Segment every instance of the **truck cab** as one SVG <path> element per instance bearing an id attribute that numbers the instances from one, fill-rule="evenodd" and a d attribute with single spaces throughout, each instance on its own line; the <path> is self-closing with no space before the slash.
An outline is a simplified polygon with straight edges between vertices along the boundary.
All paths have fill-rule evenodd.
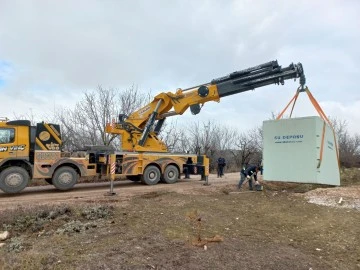
<path id="1" fill-rule="evenodd" d="M 62 141 L 61 139 L 60 126 L 56 124 L 51 124 L 42 122 L 32 127 L 30 120 L 19 120 L 9 121 L 4 118 L 0 120 L 0 189 L 6 193 L 18 193 L 26 187 L 31 179 L 43 179 L 50 184 L 54 185 L 58 190 L 67 190 L 72 188 L 77 182 L 79 177 L 93 175 L 96 173 L 96 164 L 89 164 L 89 157 L 65 157 L 61 151 Z"/>
<path id="2" fill-rule="evenodd" d="M 29 159 L 30 145 L 30 121 L 25 120 L 11 121 L 7 122 L 2 119 L 0 121 L 0 164 L 10 159 Z"/>

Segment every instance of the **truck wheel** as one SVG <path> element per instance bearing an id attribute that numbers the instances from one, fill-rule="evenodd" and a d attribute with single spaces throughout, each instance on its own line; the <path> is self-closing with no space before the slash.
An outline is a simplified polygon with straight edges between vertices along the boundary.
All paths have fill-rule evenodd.
<path id="1" fill-rule="evenodd" d="M 137 182 L 141 180 L 141 176 L 137 175 L 130 175 L 125 177 L 127 178 L 127 179 L 132 181 Z"/>
<path id="2" fill-rule="evenodd" d="M 165 170 L 164 172 L 163 179 L 165 183 L 171 184 L 176 183 L 179 177 L 179 171 L 176 166 L 172 165 L 168 165 Z"/>
<path id="3" fill-rule="evenodd" d="M 141 179 L 142 182 L 148 185 L 153 185 L 157 184 L 160 180 L 160 178 L 161 174 L 159 169 L 155 166 L 151 165 L 147 167 L 144 172 Z"/>
<path id="4" fill-rule="evenodd" d="M 29 178 L 30 178 L 28 173 L 24 168 L 20 167 L 10 167 L 8 168 L 3 170 L 0 174 L 0 189 L 6 193 L 17 193 L 21 191 L 27 186 L 29 182 Z"/>
<path id="5" fill-rule="evenodd" d="M 68 190 L 72 188 L 77 182 L 79 177 L 78 173 L 71 167 L 69 167 L 65 166 L 58 169 L 55 172 L 52 179 L 52 183 L 57 189 L 62 190 Z"/>

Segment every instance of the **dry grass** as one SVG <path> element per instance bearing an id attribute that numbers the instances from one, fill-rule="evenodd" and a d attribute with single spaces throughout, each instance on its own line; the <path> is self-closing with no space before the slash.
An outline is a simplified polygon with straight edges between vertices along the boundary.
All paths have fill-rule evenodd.
<path id="1" fill-rule="evenodd" d="M 200 188 L 188 194 L 180 194 L 175 192 L 155 191 L 140 194 L 127 198 L 126 202 L 100 203 L 96 202 L 56 206 L 26 207 L 15 210 L 1 211 L 0 216 L 0 225 L 5 224 L 11 231 L 14 250 L 6 248 L 0 249 L 0 268 L 11 269 L 280 269 L 358 269 L 360 265 L 360 245 L 359 241 L 360 229 L 353 225 L 360 222 L 358 211 L 350 209 L 340 209 L 310 204 L 301 195 L 293 193 L 313 188 L 303 184 L 269 183 L 270 187 L 266 187 L 265 192 L 241 193 L 234 194 L 230 192 L 234 185 L 228 187 L 213 185 L 205 191 Z M 43 222 L 40 230 L 35 226 L 39 221 Z M 11 246 L 8 240 L 5 246 Z M 284 190 L 293 192 L 278 192 Z"/>
<path id="2" fill-rule="evenodd" d="M 360 184 L 360 168 L 345 168 L 341 170 L 341 186 L 358 185 Z"/>
<path id="3" fill-rule="evenodd" d="M 11 235 L 16 236 L 25 233 L 37 233 L 47 229 L 49 227 L 60 227 L 73 220 L 85 221 L 103 219 L 111 218 L 113 214 L 113 206 L 107 205 L 90 204 L 88 205 L 78 207 L 65 205 L 57 206 L 46 205 L 29 207 L 18 207 L 20 208 L 1 212 L 0 215 L 0 226 L 5 230 L 10 231 Z"/>

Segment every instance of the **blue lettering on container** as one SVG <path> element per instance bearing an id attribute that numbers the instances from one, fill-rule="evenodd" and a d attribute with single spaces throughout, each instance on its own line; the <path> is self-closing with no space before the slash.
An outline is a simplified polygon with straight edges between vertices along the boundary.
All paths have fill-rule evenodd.
<path id="1" fill-rule="evenodd" d="M 301 143 L 303 141 L 304 135 L 302 134 L 295 134 L 291 135 L 278 135 L 274 136 L 275 143 Z"/>

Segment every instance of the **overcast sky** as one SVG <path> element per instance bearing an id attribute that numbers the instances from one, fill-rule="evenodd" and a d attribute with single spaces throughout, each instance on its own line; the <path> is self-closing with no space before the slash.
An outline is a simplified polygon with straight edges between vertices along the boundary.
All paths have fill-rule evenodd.
<path id="1" fill-rule="evenodd" d="M 199 84 L 232 72 L 277 59 L 281 66 L 301 62 L 304 67 L 308 86 L 327 115 L 348 121 L 350 132 L 360 133 L 360 1 L 299 1 L 260 1 L 199 1 L 158 1 L 154 0 L 142 1 L 84 1 L 29 1 L 0 0 L 0 116 L 12 117 L 33 113 L 40 121 L 62 106 L 71 108 L 82 98 L 84 90 L 93 90 L 99 85 L 116 88 L 121 91 L 135 84 L 144 92 L 166 92 Z M 294 94 L 299 82 L 289 80 L 282 86 L 272 85 L 222 99 L 220 103 L 210 102 L 205 105 L 199 115 L 193 116 L 187 113 L 183 116 L 177 116 L 177 123 L 191 119 L 203 121 L 211 119 L 245 130 L 262 124 L 272 113 L 281 111 Z M 296 116 L 316 115 L 305 94 L 301 94 L 295 113 Z"/>

